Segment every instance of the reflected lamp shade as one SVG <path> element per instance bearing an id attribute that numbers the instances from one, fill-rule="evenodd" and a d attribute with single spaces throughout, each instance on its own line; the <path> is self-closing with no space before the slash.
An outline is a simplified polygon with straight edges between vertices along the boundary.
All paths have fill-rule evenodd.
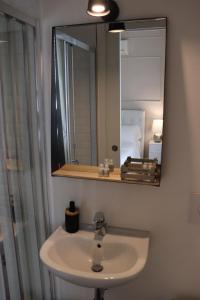
<path id="1" fill-rule="evenodd" d="M 125 31 L 126 27 L 125 29 L 125 24 L 122 22 L 116 22 L 114 23 L 110 23 L 109 25 L 109 29 L 108 31 L 112 33 L 119 33 Z"/>
<path id="2" fill-rule="evenodd" d="M 163 124 L 163 120 L 161 119 L 154 119 L 153 122 L 152 126 L 153 138 L 155 142 L 160 142 L 162 138 Z"/>
<path id="3" fill-rule="evenodd" d="M 90 15 L 98 17 L 105 16 L 109 14 L 110 12 L 109 0 L 89 0 L 88 5 L 87 13 Z"/>

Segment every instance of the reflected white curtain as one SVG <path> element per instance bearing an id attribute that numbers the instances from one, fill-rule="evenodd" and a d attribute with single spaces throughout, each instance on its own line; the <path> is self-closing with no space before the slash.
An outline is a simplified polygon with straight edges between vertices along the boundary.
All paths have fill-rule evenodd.
<path id="1" fill-rule="evenodd" d="M 40 104 L 37 99 L 36 69 L 35 52 L 35 28 L 1 13 L 0 18 L 0 221 L 2 241 L 2 253 L 0 253 L 0 260 L 5 257 L 4 276 L 3 281 L 7 288 L 7 292 L 6 299 L 16 300 L 20 299 L 50 299 L 50 292 L 49 277 L 48 273 L 44 270 L 39 258 L 39 249 L 46 236 L 46 223 L 47 217 L 45 207 L 46 191 L 43 173 L 42 148 L 44 136 L 39 121 Z M 1 300 L 4 295 L 0 293 Z"/>

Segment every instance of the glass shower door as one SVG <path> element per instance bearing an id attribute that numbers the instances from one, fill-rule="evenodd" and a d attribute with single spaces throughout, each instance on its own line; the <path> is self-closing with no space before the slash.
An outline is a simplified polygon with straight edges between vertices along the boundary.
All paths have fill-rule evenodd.
<path id="1" fill-rule="evenodd" d="M 41 149 L 43 134 L 42 128 L 38 126 L 38 116 L 40 109 L 40 104 L 37 99 L 35 44 L 36 35 L 34 27 L 30 25 L 3 14 L 0 14 L 0 299 L 22 300 L 23 299 L 50 299 L 49 275 L 43 268 L 39 259 L 39 249 L 46 236 L 46 220 L 44 203 L 45 195 L 44 179 L 42 175 L 42 170 Z"/>

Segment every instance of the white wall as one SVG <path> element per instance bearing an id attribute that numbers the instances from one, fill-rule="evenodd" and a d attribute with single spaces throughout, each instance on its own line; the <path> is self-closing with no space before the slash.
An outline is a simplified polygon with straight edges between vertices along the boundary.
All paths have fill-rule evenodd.
<path id="1" fill-rule="evenodd" d="M 42 32 L 43 36 L 43 57 L 46 113 L 46 126 L 48 157 L 48 167 L 52 223 L 54 228 L 64 221 L 64 209 L 68 201 L 74 199 L 80 205 L 82 221 L 90 222 L 95 211 L 100 209 L 104 211 L 109 224 L 125 227 L 138 228 L 150 230 L 152 235 L 151 247 L 148 264 L 143 272 L 133 281 L 125 286 L 110 290 L 105 298 L 111 300 L 132 299 L 145 300 L 169 300 L 179 296 L 188 296 L 190 300 L 200 298 L 200 226 L 189 224 L 188 218 L 191 191 L 200 192 L 200 137 L 199 133 L 200 123 L 199 115 L 200 111 L 199 91 L 200 65 L 200 1 L 196 0 L 150 0 L 120 0 L 121 18 L 167 16 L 169 19 L 167 57 L 165 128 L 163 175 L 160 188 L 131 185 L 78 180 L 63 178 L 50 178 L 50 116 L 51 26 L 65 24 L 86 22 L 97 20 L 85 14 L 87 0 L 43 0 Z M 92 291 L 83 288 L 79 288 L 58 280 L 59 288 L 59 295 L 57 299 L 77 300 L 92 299 Z"/>

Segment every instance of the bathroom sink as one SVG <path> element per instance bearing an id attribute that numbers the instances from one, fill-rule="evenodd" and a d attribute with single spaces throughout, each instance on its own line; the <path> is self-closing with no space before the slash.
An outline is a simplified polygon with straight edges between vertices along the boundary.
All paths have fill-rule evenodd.
<path id="1" fill-rule="evenodd" d="M 109 230 L 102 242 L 94 241 L 94 232 L 87 230 L 81 230 L 74 234 L 69 234 L 60 226 L 44 243 L 40 251 L 40 258 L 49 270 L 59 277 L 65 280 L 75 284 L 92 288 L 109 288 L 126 283 L 128 281 L 132 280 L 145 266 L 147 259 L 149 247 L 149 236 L 147 232 L 141 231 L 141 237 L 138 231 L 126 230 L 114 228 Z M 91 268 L 94 261 L 94 255 L 97 255 L 100 250 L 101 262 L 103 269 L 101 272 L 94 272 Z"/>

